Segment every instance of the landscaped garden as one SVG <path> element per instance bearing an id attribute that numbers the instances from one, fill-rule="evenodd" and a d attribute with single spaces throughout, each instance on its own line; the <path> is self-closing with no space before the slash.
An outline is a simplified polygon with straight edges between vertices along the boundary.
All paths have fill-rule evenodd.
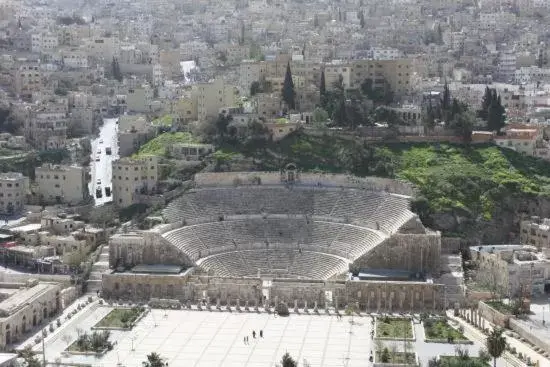
<path id="1" fill-rule="evenodd" d="M 70 345 L 66 350 L 70 352 L 89 353 L 100 353 L 104 352 L 108 350 L 112 350 L 112 343 L 109 341 L 110 333 L 109 331 L 96 331 L 91 334 L 85 333 L 79 335 L 78 339 Z"/>
<path id="2" fill-rule="evenodd" d="M 440 356 L 438 363 L 434 367 L 486 367 L 490 365 L 487 359 L 477 357 L 473 357 L 465 356 L 467 357 L 459 356 Z"/>
<path id="3" fill-rule="evenodd" d="M 499 312 L 507 315 L 514 314 L 515 310 L 515 309 L 514 305 L 508 304 L 506 304 L 499 300 L 492 300 L 490 301 L 485 301 L 486 304 L 494 309 Z"/>
<path id="4" fill-rule="evenodd" d="M 396 318 L 385 316 L 387 317 L 381 317 L 377 319 L 376 328 L 376 336 L 379 338 L 383 338 L 404 339 L 402 338 L 410 339 L 413 337 L 413 333 L 411 321 L 409 318 Z"/>
<path id="5" fill-rule="evenodd" d="M 416 358 L 414 353 L 406 352 L 408 353 L 392 351 L 385 347 L 381 351 L 377 349 L 375 359 L 377 363 L 405 364 L 417 364 Z"/>
<path id="6" fill-rule="evenodd" d="M 430 318 L 425 320 L 424 320 L 423 324 L 426 338 L 426 341 L 446 341 L 450 343 L 457 341 L 466 341 L 468 340 L 460 331 L 455 329 L 448 324 L 448 320 L 441 318 Z"/>
<path id="7" fill-rule="evenodd" d="M 115 308 L 110 312 L 94 326 L 97 328 L 131 328 L 133 324 L 140 316 L 145 310 L 143 307 L 134 307 L 132 308 Z"/>

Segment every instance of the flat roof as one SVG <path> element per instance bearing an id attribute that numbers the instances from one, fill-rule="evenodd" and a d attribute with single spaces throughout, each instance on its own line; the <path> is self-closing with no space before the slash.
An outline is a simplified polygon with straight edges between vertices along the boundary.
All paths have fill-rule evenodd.
<path id="1" fill-rule="evenodd" d="M 29 232 L 36 231 L 42 228 L 40 223 L 31 223 L 29 224 L 28 224 L 16 227 L 10 229 L 10 231 L 15 232 Z"/>
<path id="2" fill-rule="evenodd" d="M 150 264 L 152 265 L 144 264 L 134 266 L 131 270 L 132 273 L 142 273 L 165 274 L 178 274 L 184 269 L 180 266 L 176 265 Z"/>
<path id="3" fill-rule="evenodd" d="M 31 302 L 38 296 L 41 295 L 52 288 L 55 285 L 47 283 L 39 283 L 32 287 L 22 289 L 15 293 L 4 301 L 0 302 L 0 310 L 9 315 L 16 311 L 21 306 Z"/>

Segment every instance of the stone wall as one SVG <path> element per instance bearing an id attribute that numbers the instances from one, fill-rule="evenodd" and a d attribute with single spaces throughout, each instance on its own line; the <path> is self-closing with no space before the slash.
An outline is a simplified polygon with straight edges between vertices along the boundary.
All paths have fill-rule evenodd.
<path id="1" fill-rule="evenodd" d="M 526 325 L 523 321 L 513 318 L 509 319 L 509 327 L 516 332 L 523 338 L 527 340 L 535 345 L 545 351 L 550 351 L 550 340 L 541 338 L 539 336 L 532 332 L 533 324 Z M 538 324 L 535 328 L 541 328 Z M 547 332 L 544 330 L 542 330 L 542 333 Z"/>
<path id="2" fill-rule="evenodd" d="M 369 177 L 361 178 L 354 176 L 341 174 L 317 173 L 313 173 L 299 172 L 296 179 L 299 184 L 311 186 L 316 186 L 320 184 L 326 187 L 346 187 L 368 189 L 376 191 L 385 191 L 410 196 L 414 196 L 414 188 L 408 183 L 391 179 L 375 177 Z M 195 186 L 198 187 L 221 186 L 262 185 L 282 185 L 281 172 L 208 172 L 206 173 L 197 173 L 194 178 Z"/>
<path id="3" fill-rule="evenodd" d="M 498 326 L 508 328 L 509 320 L 514 316 L 501 313 L 484 302 L 480 301 L 478 305 L 478 311 L 480 315 L 488 321 Z"/>
<path id="4" fill-rule="evenodd" d="M 109 250 L 109 264 L 111 268 L 120 267 L 129 268 L 139 264 L 154 264 L 177 265 L 189 267 L 194 263 L 181 251 L 167 241 L 157 233 L 153 232 L 140 232 L 138 233 L 124 234 L 111 236 Z"/>
<path id="5" fill-rule="evenodd" d="M 358 306 L 361 311 L 376 312 L 440 312 L 443 308 L 443 286 L 438 284 L 419 282 L 344 281 L 306 281 L 287 279 L 274 279 L 266 282 L 258 278 L 224 278 L 196 275 L 191 272 L 180 275 L 150 275 L 126 273 L 115 273 L 103 275 L 102 297 L 109 299 L 118 299 L 140 301 L 148 301 L 151 297 L 169 299 L 176 299 L 184 303 L 188 301 L 195 303 L 204 299 L 213 304 L 217 303 L 234 305 L 238 302 L 243 306 L 247 301 L 250 305 L 261 304 L 267 299 L 272 306 L 279 302 L 286 302 L 291 308 L 296 303 L 300 307 L 312 308 L 316 305 L 321 308 L 336 307 L 343 310 L 348 303 Z"/>
<path id="6" fill-rule="evenodd" d="M 432 232 L 425 234 L 406 234 L 398 233 L 387 239 L 379 246 L 354 262 L 353 268 L 392 269 L 397 269 L 408 270 L 413 272 L 439 274 L 441 253 L 441 236 L 439 232 Z"/>

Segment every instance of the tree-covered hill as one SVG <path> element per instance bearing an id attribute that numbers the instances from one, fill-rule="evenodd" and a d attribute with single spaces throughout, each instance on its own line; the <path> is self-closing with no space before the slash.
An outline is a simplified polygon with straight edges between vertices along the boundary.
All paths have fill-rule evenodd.
<path id="1" fill-rule="evenodd" d="M 468 146 L 445 144 L 391 143 L 368 144 L 331 136 L 311 136 L 299 131 L 272 145 L 268 151 L 273 154 L 263 160 L 263 169 L 277 169 L 287 161 L 292 161 L 305 170 L 318 170 L 334 172 L 350 172 L 359 176 L 370 175 L 402 179 L 413 183 L 418 189 L 418 196 L 413 202 L 413 208 L 427 225 L 443 230 L 445 234 L 479 238 L 491 242 L 514 240 L 512 233 L 518 231 L 517 223 L 521 214 L 529 212 L 534 215 L 550 215 L 550 162 L 522 155 L 513 151 L 499 148 L 493 145 L 472 145 Z"/>

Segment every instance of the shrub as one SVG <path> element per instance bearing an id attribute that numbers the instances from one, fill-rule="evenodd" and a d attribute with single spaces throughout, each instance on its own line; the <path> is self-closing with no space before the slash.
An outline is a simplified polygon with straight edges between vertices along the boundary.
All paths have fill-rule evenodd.
<path id="1" fill-rule="evenodd" d="M 288 307 L 285 303 L 282 302 L 278 304 L 276 308 L 276 313 L 280 316 L 289 316 L 289 312 Z"/>

